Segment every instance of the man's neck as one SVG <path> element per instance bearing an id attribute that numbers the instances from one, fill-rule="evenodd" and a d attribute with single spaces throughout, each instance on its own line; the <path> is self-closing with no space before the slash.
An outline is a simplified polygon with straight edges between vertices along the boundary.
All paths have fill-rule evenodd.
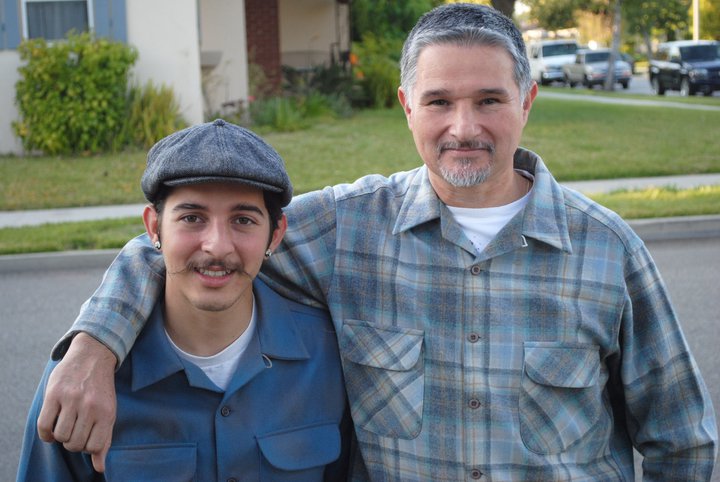
<path id="1" fill-rule="evenodd" d="M 532 185 L 532 181 L 512 170 L 503 174 L 501 179 L 491 178 L 480 184 L 470 187 L 455 187 L 438 178 L 430 172 L 429 176 L 430 182 L 440 199 L 449 206 L 467 208 L 487 208 L 505 206 L 525 196 L 529 191 Z"/>
<path id="2" fill-rule="evenodd" d="M 190 354 L 198 356 L 209 356 L 219 353 L 231 344 L 244 333 L 250 323 L 253 313 L 254 299 L 251 291 L 248 295 L 230 308 L 219 312 L 204 311 L 189 307 L 182 303 L 173 302 L 166 296 L 165 301 L 164 322 L 166 331 L 174 343 L 182 350 Z"/>

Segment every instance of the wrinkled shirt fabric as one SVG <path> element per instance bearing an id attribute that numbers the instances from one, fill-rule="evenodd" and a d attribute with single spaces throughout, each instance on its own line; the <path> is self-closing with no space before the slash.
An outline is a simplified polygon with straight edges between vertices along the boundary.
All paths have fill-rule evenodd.
<path id="1" fill-rule="evenodd" d="M 578 193 L 558 184 L 536 154 L 519 148 L 513 167 L 533 174 L 534 183 L 528 203 L 479 254 L 432 189 L 425 166 L 387 178 L 375 175 L 300 196 L 286 209 L 290 225 L 282 246 L 264 267 L 264 279 L 283 295 L 329 309 L 336 327 L 353 421 L 359 446 L 352 479 L 379 481 L 563 481 L 634 480 L 633 447 L 643 454 L 644 480 L 709 481 L 717 451 L 717 426 L 710 398 L 680 327 L 659 272 L 643 242 L 619 216 Z M 122 360 L 151 309 L 163 265 L 145 237 L 131 241 L 108 272 L 106 282 L 84 308 L 71 331 L 85 330 L 105 342 Z M 58 356 L 67 344 L 67 339 L 57 347 Z"/>
<path id="2" fill-rule="evenodd" d="M 60 443 L 45 443 L 38 438 L 36 426 L 47 378 L 56 364 L 52 361 L 46 370 L 29 414 L 18 472 L 18 481 L 177 481 L 332 481 L 343 480 L 347 475 L 352 433 L 335 333 L 326 311 L 301 305 L 280 297 L 257 279 L 254 285 L 258 326 L 226 390 L 219 389 L 198 366 L 181 358 L 173 349 L 164 329 L 162 303 L 158 303 L 128 357 L 116 373 L 117 415 L 112 444 L 106 460 L 105 478 L 94 471 L 89 454 L 68 452 Z"/>

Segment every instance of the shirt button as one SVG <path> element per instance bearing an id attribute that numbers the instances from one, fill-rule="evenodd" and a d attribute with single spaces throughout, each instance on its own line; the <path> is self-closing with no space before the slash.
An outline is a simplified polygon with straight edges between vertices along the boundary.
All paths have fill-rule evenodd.
<path id="1" fill-rule="evenodd" d="M 471 478 L 476 480 L 481 478 L 483 475 L 483 473 L 478 469 L 472 469 L 470 473 Z"/>
<path id="2" fill-rule="evenodd" d="M 481 266 L 476 264 L 476 265 L 471 266 L 470 270 L 472 275 L 478 275 L 480 274 L 482 270 Z"/>
<path id="3" fill-rule="evenodd" d="M 227 406 L 223 406 L 220 412 L 223 417 L 226 417 L 230 415 L 231 411 L 231 409 Z"/>
<path id="4" fill-rule="evenodd" d="M 228 478 L 226 482 L 237 482 L 237 479 L 235 478 Z"/>
<path id="5" fill-rule="evenodd" d="M 472 409 L 478 409 L 481 405 L 480 401 L 478 399 L 474 398 L 473 398 L 468 401 L 468 406 Z"/>
<path id="6" fill-rule="evenodd" d="M 472 333 L 468 334 L 467 338 L 470 343 L 477 343 L 481 338 L 479 334 L 475 333 Z"/>

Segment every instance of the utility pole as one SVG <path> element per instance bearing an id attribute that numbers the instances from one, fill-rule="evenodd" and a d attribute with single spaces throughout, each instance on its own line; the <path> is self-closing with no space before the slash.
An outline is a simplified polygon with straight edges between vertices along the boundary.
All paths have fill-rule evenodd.
<path id="1" fill-rule="evenodd" d="M 693 40 L 695 41 L 699 40 L 699 32 L 700 28 L 699 21 L 699 0 L 693 0 L 692 8 L 693 10 Z"/>

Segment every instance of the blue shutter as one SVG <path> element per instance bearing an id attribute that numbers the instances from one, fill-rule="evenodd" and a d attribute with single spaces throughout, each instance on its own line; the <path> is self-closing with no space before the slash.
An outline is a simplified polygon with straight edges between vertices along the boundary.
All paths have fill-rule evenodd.
<path id="1" fill-rule="evenodd" d="M 18 9 L 19 0 L 0 0 L 0 50 L 7 49 L 16 49 L 21 40 L 20 25 L 21 19 Z"/>
<path id="2" fill-rule="evenodd" d="M 99 37 L 105 37 L 117 41 L 127 43 L 126 12 L 126 4 L 125 0 L 93 0 L 94 26 L 95 34 Z"/>

